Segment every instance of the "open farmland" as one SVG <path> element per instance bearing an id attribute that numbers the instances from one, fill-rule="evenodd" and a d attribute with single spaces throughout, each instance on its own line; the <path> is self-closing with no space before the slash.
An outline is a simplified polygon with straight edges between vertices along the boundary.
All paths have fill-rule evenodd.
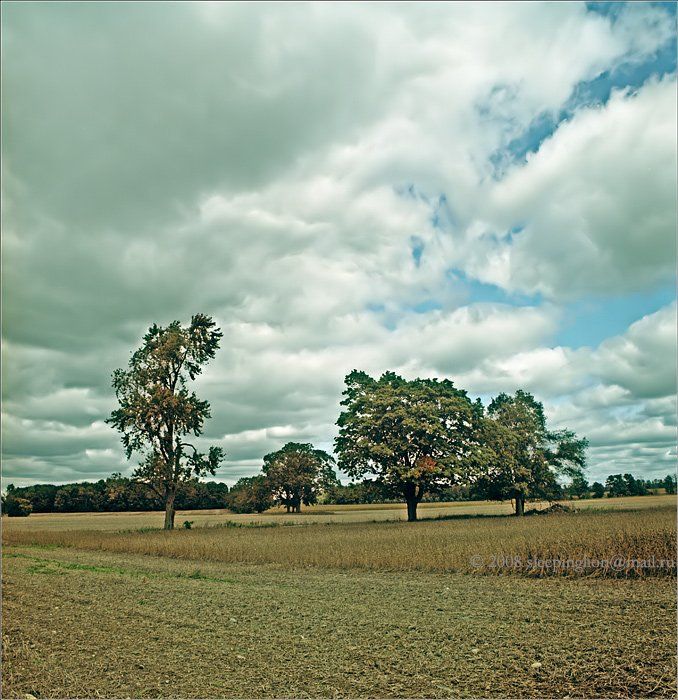
<path id="1" fill-rule="evenodd" d="M 677 245 L 678 199 L 678 2 L 648 1 L 255 2 L 239 0 L 130 2 L 0 0 L 1 169 L 0 316 L 0 699 L 204 700 L 678 699 Z"/>
<path id="2" fill-rule="evenodd" d="M 304 507 L 300 514 L 286 513 L 284 508 L 273 508 L 260 514 L 236 514 L 226 510 L 177 511 L 176 526 L 180 528 L 184 520 L 193 521 L 193 527 L 209 526 L 227 523 L 289 524 L 365 522 L 398 520 L 405 521 L 407 517 L 406 506 L 401 503 L 384 503 L 357 505 L 319 505 Z M 162 527 L 164 514 L 159 512 L 35 513 L 28 518 L 4 519 L 3 524 L 6 533 L 51 530 L 133 530 Z M 514 511 L 511 502 L 467 501 L 442 503 L 420 503 L 419 508 L 421 519 L 466 516 L 509 515 Z M 657 496 L 629 497 L 606 499 L 590 499 L 568 503 L 578 509 L 614 510 L 646 509 L 668 504 L 675 505 L 675 497 L 661 495 Z M 530 508 L 546 508 L 548 503 L 530 503 Z"/>
<path id="3" fill-rule="evenodd" d="M 607 576 L 646 575 L 668 575 L 675 570 L 667 565 L 644 569 L 635 564 L 637 560 L 671 561 L 675 559 L 675 508 L 669 504 L 660 508 L 622 511 L 589 511 L 518 518 L 507 516 L 432 520 L 415 523 L 350 521 L 357 511 L 349 511 L 346 524 L 309 522 L 305 525 L 278 526 L 274 524 L 236 523 L 175 532 L 159 530 L 140 532 L 119 532 L 88 530 L 18 530 L 8 532 L 6 541 L 11 544 L 52 546 L 218 562 L 369 569 L 476 572 L 505 574 L 524 573 L 528 560 L 607 560 L 610 564 L 563 569 L 529 566 L 530 575 L 549 575 L 553 573 L 576 575 L 581 573 Z"/>
<path id="4" fill-rule="evenodd" d="M 675 558 L 675 498 L 615 499 L 614 508 L 527 517 L 463 517 L 465 508 L 493 508 L 487 505 L 459 504 L 422 509 L 422 514 L 463 516 L 413 523 L 391 522 L 401 509 L 336 507 L 312 509 L 298 517 L 267 514 L 262 522 L 210 523 L 189 531 L 129 530 L 131 515 L 58 515 L 3 520 L 4 559 L 3 582 L 4 695 L 11 697 L 284 697 L 563 697 L 673 697 L 675 693 L 675 568 L 603 567 L 558 572 L 487 566 L 492 556 L 650 559 Z M 370 522 L 376 512 L 392 514 L 384 522 Z M 472 565 L 473 555 L 483 557 L 483 566 Z M 70 516 L 69 528 L 53 525 Z M 317 518 L 338 518 L 344 522 L 317 522 Z M 270 522 L 293 523 L 290 527 L 273 527 Z"/>

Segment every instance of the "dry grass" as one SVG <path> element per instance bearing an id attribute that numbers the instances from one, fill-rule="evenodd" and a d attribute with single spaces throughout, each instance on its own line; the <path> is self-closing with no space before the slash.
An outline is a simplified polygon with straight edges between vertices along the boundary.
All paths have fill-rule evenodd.
<path id="1" fill-rule="evenodd" d="M 367 504 L 363 505 L 321 505 L 304 507 L 301 514 L 286 513 L 283 508 L 273 508 L 261 514 L 236 514 L 224 509 L 184 511 L 177 511 L 176 522 L 179 528 L 184 520 L 192 520 L 195 527 L 210 526 L 229 522 L 242 523 L 292 523 L 296 524 L 360 522 L 406 520 L 407 514 L 405 504 Z M 105 530 L 139 529 L 163 526 L 164 512 L 148 512 L 94 513 L 61 513 L 33 514 L 27 518 L 3 518 L 3 525 L 8 531 L 41 530 L 78 530 L 82 529 Z M 428 503 L 420 504 L 420 514 L 422 518 L 444 516 L 450 514 L 463 514 L 468 515 L 511 514 L 511 503 L 481 502 Z"/>
<path id="2" fill-rule="evenodd" d="M 6 549 L 3 567 L 3 697 L 183 697 L 187 698 L 374 697 L 388 698 L 503 697 L 675 697 L 675 589 L 669 579 L 623 580 L 551 578 L 536 580 L 514 577 L 476 577 L 448 574 L 322 569 L 297 570 L 275 566 L 210 563 L 66 549 Z M 281 528 L 277 531 L 303 536 L 324 528 Z M 226 530 L 204 535 L 259 535 L 257 531 Z M 410 531 L 451 526 L 456 522 L 417 525 Z"/>
<path id="3" fill-rule="evenodd" d="M 593 501 L 607 509 L 517 518 L 503 516 L 497 504 L 432 504 L 421 513 L 449 518 L 409 524 L 395 521 L 402 514 L 399 508 L 318 507 L 301 516 L 236 517 L 220 511 L 204 514 L 196 529 L 166 533 L 159 530 L 119 531 L 127 527 L 160 525 L 159 514 L 124 514 L 41 516 L 3 522 L 3 696 L 7 697 L 290 697 L 431 697 L 675 697 L 675 569 L 658 566 L 660 559 L 675 559 L 676 515 L 673 497 Z M 527 559 L 590 561 L 582 569 L 527 567 Z M 652 559 L 656 567 L 645 569 L 628 561 Z M 593 565 L 592 559 L 608 559 L 608 566 Z M 472 576 L 469 572 L 507 575 Z"/>
<path id="4" fill-rule="evenodd" d="M 244 523 L 285 523 L 306 524 L 314 522 L 323 523 L 337 523 L 406 520 L 406 507 L 402 504 L 367 504 L 363 505 L 321 505 L 304 508 L 302 514 L 286 514 L 283 509 L 272 509 L 262 514 L 241 515 L 222 510 L 178 511 L 176 521 L 179 528 L 184 520 L 192 520 L 195 527 L 210 526 L 229 522 Z M 33 514 L 27 518 L 2 518 L 3 530 L 11 536 L 15 532 L 46 530 L 107 530 L 111 531 L 162 527 L 164 516 L 161 512 L 126 512 L 122 513 L 65 513 Z M 419 505 L 420 518 L 437 518 L 452 515 L 509 515 L 512 511 L 511 502 L 472 501 L 474 502 L 423 503 Z M 569 503 L 579 509 L 611 510 L 650 509 L 669 504 L 676 506 L 676 496 L 647 496 L 609 499 L 593 499 Z M 538 503 L 528 507 L 546 507 L 547 503 Z"/>
<path id="5" fill-rule="evenodd" d="M 2 536 L 7 544 L 51 546 L 227 563 L 277 564 L 289 567 L 326 567 L 347 569 L 510 574 L 537 576 L 564 575 L 572 576 L 589 575 L 607 577 L 663 577 L 675 575 L 676 512 L 673 506 L 665 506 L 637 511 L 583 511 L 578 513 L 541 515 L 519 519 L 511 517 L 482 517 L 408 523 L 391 522 L 383 523 L 311 524 L 301 527 L 212 527 L 168 533 L 162 531 L 124 532 L 6 529 Z"/>

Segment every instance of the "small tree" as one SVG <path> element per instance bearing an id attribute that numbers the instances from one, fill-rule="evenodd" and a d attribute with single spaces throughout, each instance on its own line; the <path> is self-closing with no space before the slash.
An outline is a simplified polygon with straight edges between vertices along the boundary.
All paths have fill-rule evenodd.
<path id="1" fill-rule="evenodd" d="M 676 476 L 669 475 L 663 480 L 663 485 L 665 489 L 665 493 L 672 495 L 676 493 Z"/>
<path id="2" fill-rule="evenodd" d="M 237 513 L 251 513 L 255 512 L 260 513 L 271 508 L 274 502 L 271 485 L 266 477 L 262 475 L 241 478 L 230 490 L 227 500 L 229 509 Z"/>
<path id="3" fill-rule="evenodd" d="M 606 488 L 608 493 L 608 497 L 621 497 L 630 495 L 629 490 L 629 484 L 622 474 L 612 474 L 607 477 L 606 484 Z"/>
<path id="4" fill-rule="evenodd" d="M 425 494 L 450 485 L 461 479 L 472 463 L 474 454 L 480 451 L 475 430 L 483 412 L 479 404 L 472 404 L 465 392 L 456 388 L 450 380 L 424 379 L 406 380 L 391 372 L 384 373 L 377 381 L 364 372 L 354 371 L 346 377 L 346 388 L 341 405 L 345 407 L 338 419 L 339 435 L 334 442 L 340 468 L 352 477 L 357 479 L 370 474 L 403 497 L 407 504 L 408 521 L 417 520 L 417 506 Z"/>
<path id="5" fill-rule="evenodd" d="M 581 499 L 585 497 L 589 492 L 590 488 L 587 480 L 583 474 L 576 474 L 572 479 L 570 484 L 568 487 L 568 491 L 571 495 Z"/>
<path id="6" fill-rule="evenodd" d="M 594 481 L 591 486 L 591 493 L 592 497 L 596 499 L 604 497 L 605 493 L 605 488 L 603 484 L 597 481 Z"/>
<path id="7" fill-rule="evenodd" d="M 646 485 L 642 479 L 637 479 L 631 474 L 627 473 L 622 476 L 627 485 L 629 495 L 634 496 L 638 496 L 647 495 L 648 491 Z"/>
<path id="8" fill-rule="evenodd" d="M 484 425 L 484 443 L 489 449 L 486 471 L 477 482 L 477 489 L 488 498 L 496 500 L 514 500 L 516 516 L 523 516 L 526 498 L 546 498 L 550 500 L 559 496 L 561 490 L 556 477 L 582 478 L 585 464 L 585 452 L 588 442 L 585 438 L 579 438 L 570 430 L 551 431 L 547 429 L 543 406 L 529 393 L 519 390 L 512 396 L 502 393 L 491 402 L 488 408 L 488 417 Z"/>
<path id="9" fill-rule="evenodd" d="M 287 511 L 301 512 L 301 504 L 310 505 L 316 502 L 319 494 L 329 489 L 337 483 L 336 475 L 333 469 L 334 459 L 324 451 L 316 449 L 310 444 L 290 442 L 277 451 L 264 456 L 263 472 L 272 491 L 273 497 L 281 504 L 285 506 Z"/>
<path id="10" fill-rule="evenodd" d="M 135 478 L 150 485 L 162 499 L 165 511 L 164 529 L 174 529 L 175 499 L 178 486 L 193 477 L 214 474 L 224 455 L 221 447 L 210 447 L 208 453 L 202 453 L 184 438 L 189 435 L 198 436 L 202 433 L 204 422 L 210 415 L 209 402 L 200 399 L 187 388 L 188 380 L 194 380 L 202 371 L 203 365 L 215 356 L 222 334 L 212 319 L 202 314 L 196 314 L 188 327 L 182 327 L 179 321 L 174 321 L 164 328 L 154 324 L 144 337 L 142 346 L 131 356 L 128 370 L 118 369 L 113 374 L 113 385 L 120 407 L 113 411 L 107 422 L 122 433 L 122 442 L 129 460 L 134 452 L 142 455 L 142 460 L 134 474 Z"/>

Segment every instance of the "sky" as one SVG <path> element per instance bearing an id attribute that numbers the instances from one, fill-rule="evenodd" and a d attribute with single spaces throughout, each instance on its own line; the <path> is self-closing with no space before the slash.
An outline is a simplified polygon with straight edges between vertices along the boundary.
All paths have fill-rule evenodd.
<path id="1" fill-rule="evenodd" d="M 544 403 L 550 425 L 589 437 L 588 476 L 592 480 L 623 471 L 653 479 L 676 469 L 676 17 L 673 3 L 121 3 L 2 2 L 2 380 L 2 483 L 93 481 L 133 469 L 106 419 L 115 405 L 110 373 L 125 365 L 148 326 L 203 313 L 215 317 L 224 334 L 221 348 L 195 387 L 213 408 L 201 444 L 219 444 L 228 454 L 216 477 L 228 483 L 259 471 L 264 455 L 293 440 L 331 450 L 345 375 L 355 368 L 377 375 L 389 369 L 408 377 L 446 377 L 482 400 L 523 387 Z"/>

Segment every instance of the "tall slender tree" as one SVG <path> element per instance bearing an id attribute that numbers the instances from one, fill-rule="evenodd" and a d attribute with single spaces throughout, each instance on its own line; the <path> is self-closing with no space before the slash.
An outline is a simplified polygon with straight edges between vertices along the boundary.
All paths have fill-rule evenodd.
<path id="1" fill-rule="evenodd" d="M 204 454 L 186 438 L 201 435 L 205 420 L 211 416 L 209 403 L 198 398 L 188 387 L 188 382 L 201 374 L 203 365 L 215 356 L 222 334 L 210 316 L 195 314 L 188 326 L 183 326 L 177 320 L 164 327 L 153 324 L 144 337 L 142 346 L 132 354 L 127 370 L 117 369 L 113 374 L 113 385 L 119 405 L 107 422 L 122 433 L 121 439 L 128 459 L 136 452 L 143 458 L 134 474 L 135 478 L 148 483 L 163 500 L 165 511 L 164 528 L 170 530 L 174 528 L 175 498 L 179 484 L 197 476 L 213 474 L 224 456 L 222 448 L 213 446 Z"/>

